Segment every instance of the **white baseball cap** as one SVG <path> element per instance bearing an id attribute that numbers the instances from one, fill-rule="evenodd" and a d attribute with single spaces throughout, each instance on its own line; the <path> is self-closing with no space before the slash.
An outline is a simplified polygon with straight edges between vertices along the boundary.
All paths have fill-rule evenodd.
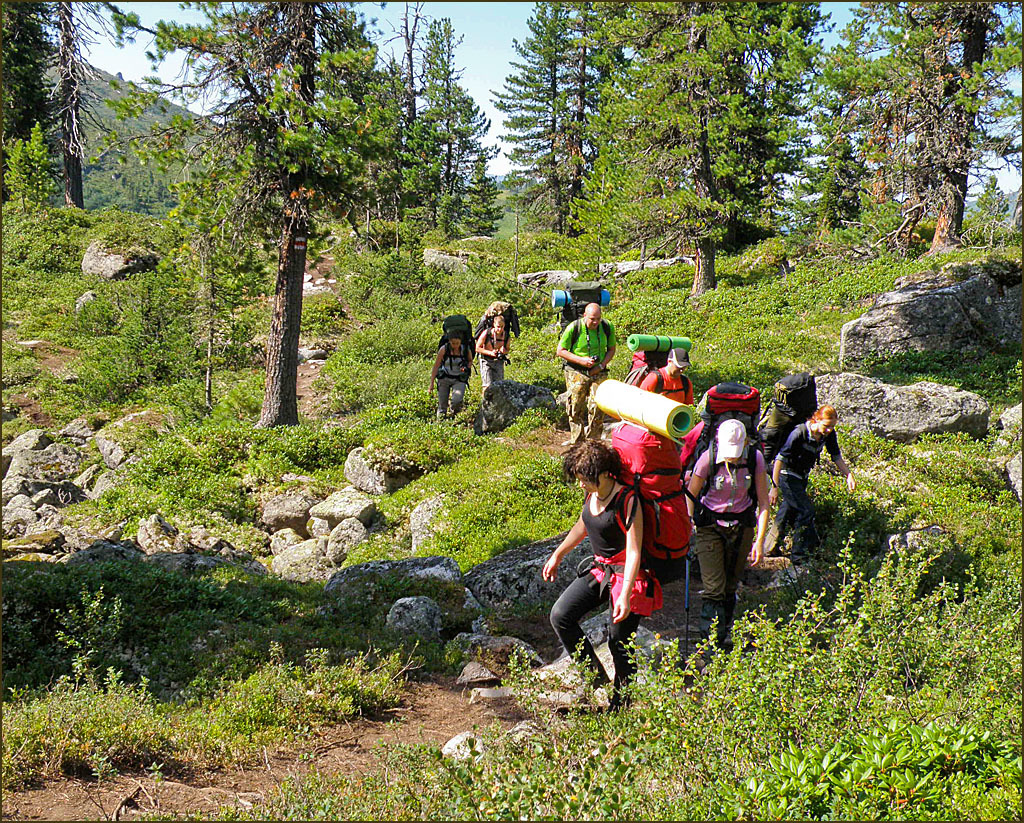
<path id="1" fill-rule="evenodd" d="M 738 458 L 743 454 L 746 443 L 747 433 L 743 423 L 738 420 L 732 419 L 722 422 L 717 431 L 717 454 L 720 459 Z"/>

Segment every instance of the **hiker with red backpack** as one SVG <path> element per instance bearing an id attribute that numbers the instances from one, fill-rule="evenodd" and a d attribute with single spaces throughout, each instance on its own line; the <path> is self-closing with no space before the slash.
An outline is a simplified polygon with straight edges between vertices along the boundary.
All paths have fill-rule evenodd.
<path id="1" fill-rule="evenodd" d="M 723 652 L 731 650 L 737 585 L 748 563 L 755 566 L 761 561 L 770 508 L 766 463 L 755 442 L 750 442 L 744 423 L 737 419 L 726 419 L 720 423 L 711 445 L 697 459 L 687 486 L 689 511 L 696 529 L 695 548 L 704 588 L 700 618 L 700 635 L 705 640 L 709 637 L 713 621 L 717 618 L 718 624 L 714 645 Z"/>
<path id="2" fill-rule="evenodd" d="M 578 443 L 586 438 L 599 439 L 602 433 L 603 413 L 596 407 L 594 396 L 597 386 L 608 377 L 608 365 L 616 352 L 616 337 L 613 325 L 602 317 L 601 307 L 596 303 L 588 303 L 584 309 L 583 316 L 568 324 L 561 335 L 556 352 L 563 361 L 568 396 L 567 409 L 570 425 L 570 437 L 563 445 Z"/>
<path id="3" fill-rule="evenodd" d="M 577 578 L 563 591 L 551 610 L 551 624 L 566 652 L 583 668 L 590 671 L 598 683 L 607 679 L 603 667 L 592 645 L 578 623 L 586 614 L 605 602 L 610 603 L 609 646 L 614 668 L 611 710 L 623 705 L 623 690 L 637 669 L 626 648 L 641 620 L 662 606 L 662 593 L 658 580 L 640 566 L 644 535 L 644 518 L 640 513 L 640 502 L 633 490 L 618 480 L 623 468 L 616 450 L 596 441 L 586 440 L 573 446 L 564 454 L 563 463 L 566 476 L 575 479 L 587 494 L 579 519 L 544 564 L 541 575 L 546 582 L 554 581 L 561 562 L 585 537 L 589 537 L 594 553 L 592 564 L 581 565 Z"/>
<path id="4" fill-rule="evenodd" d="M 666 365 L 661 368 L 649 372 L 638 385 L 641 389 L 666 396 L 677 402 L 689 405 L 693 404 L 693 383 L 684 373 L 690 364 L 689 353 L 684 347 L 672 348 L 668 353 Z"/>
<path id="5" fill-rule="evenodd" d="M 436 384 L 438 395 L 437 419 L 456 415 L 461 410 L 465 394 L 471 374 L 474 350 L 470 323 L 464 315 L 454 315 L 445 319 L 443 326 L 443 334 L 431 373 L 429 393 L 433 394 Z"/>
<path id="6" fill-rule="evenodd" d="M 770 501 L 774 506 L 781 493 L 782 501 L 775 518 L 778 540 L 782 540 L 789 526 L 793 527 L 793 543 L 790 561 L 795 564 L 805 561 L 820 546 L 820 538 L 816 528 L 814 505 L 807 492 L 809 472 L 817 464 L 822 450 L 826 448 L 836 466 L 845 477 L 850 493 L 855 489 L 855 482 L 850 468 L 842 456 L 835 432 L 838 416 L 834 407 L 826 404 L 819 407 L 807 421 L 793 429 L 775 459 L 773 466 L 773 487 L 770 494 Z"/>

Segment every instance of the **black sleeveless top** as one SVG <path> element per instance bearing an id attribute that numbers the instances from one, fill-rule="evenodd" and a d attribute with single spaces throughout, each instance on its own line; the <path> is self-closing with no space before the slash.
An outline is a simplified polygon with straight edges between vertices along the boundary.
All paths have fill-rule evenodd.
<path id="1" fill-rule="evenodd" d="M 610 558 L 624 550 L 626 546 L 626 534 L 619 522 L 617 514 L 623 511 L 623 496 L 628 493 L 628 489 L 623 488 L 615 495 L 601 514 L 595 516 L 591 513 L 589 503 L 589 494 L 585 501 L 582 513 L 582 518 L 593 549 L 595 554 L 605 558 Z"/>

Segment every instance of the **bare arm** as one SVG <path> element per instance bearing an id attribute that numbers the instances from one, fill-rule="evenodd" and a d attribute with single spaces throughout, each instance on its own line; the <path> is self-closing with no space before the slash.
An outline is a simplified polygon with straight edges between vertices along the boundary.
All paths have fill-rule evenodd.
<path id="1" fill-rule="evenodd" d="M 838 468 L 846 478 L 847 482 L 848 490 L 852 492 L 855 487 L 855 481 L 852 474 L 852 470 L 846 462 L 844 458 L 840 455 L 834 462 Z"/>
<path id="2" fill-rule="evenodd" d="M 612 346 L 608 348 L 608 349 L 603 359 L 600 363 L 601 369 L 606 369 L 611 361 L 614 357 L 616 350 L 616 346 Z"/>
<path id="3" fill-rule="evenodd" d="M 769 496 L 769 504 L 773 505 L 777 502 L 779 494 L 779 482 L 782 466 L 782 462 L 780 458 L 776 458 L 772 467 L 772 480 L 773 484 Z"/>
<path id="4" fill-rule="evenodd" d="M 476 351 L 478 353 L 490 356 L 496 356 L 500 353 L 497 350 L 493 349 L 486 345 L 487 333 L 486 328 L 477 339 L 476 344 Z"/>
<path id="5" fill-rule="evenodd" d="M 751 564 L 756 566 L 761 560 L 763 556 L 765 535 L 767 530 L 770 508 L 767 475 L 766 471 L 756 472 L 755 483 L 757 498 L 757 525 L 755 538 L 753 542 L 749 559 Z"/>
<path id="6" fill-rule="evenodd" d="M 570 363 L 589 369 L 591 366 L 591 358 L 586 358 L 579 356 L 559 345 L 556 351 L 557 356 Z"/>
<path id="7" fill-rule="evenodd" d="M 435 386 L 436 377 L 442 363 L 444 351 L 444 347 L 441 347 L 438 352 L 436 359 L 431 372 L 430 385 L 429 393 L 433 393 Z"/>
<path id="8" fill-rule="evenodd" d="M 560 544 L 553 552 L 545 563 L 541 573 L 544 580 L 550 582 L 555 579 L 558 567 L 565 556 L 578 546 L 586 535 L 586 531 L 581 514 L 577 521 L 570 530 Z"/>

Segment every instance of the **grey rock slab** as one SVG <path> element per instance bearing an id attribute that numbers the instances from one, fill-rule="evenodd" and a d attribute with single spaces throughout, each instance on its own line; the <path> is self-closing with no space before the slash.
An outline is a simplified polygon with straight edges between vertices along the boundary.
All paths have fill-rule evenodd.
<path id="1" fill-rule="evenodd" d="M 101 464 L 91 464 L 71 481 L 73 482 L 83 490 L 87 494 L 91 491 L 93 486 L 100 476 L 104 473 L 105 469 Z"/>
<path id="2" fill-rule="evenodd" d="M 69 565 L 79 565 L 92 563 L 116 561 L 140 561 L 145 555 L 135 545 L 129 542 L 113 542 L 101 540 L 82 550 L 61 557 L 58 562 Z"/>
<path id="3" fill-rule="evenodd" d="M 77 298 L 74 307 L 76 315 L 77 314 L 84 310 L 88 305 L 96 300 L 97 296 L 93 291 L 90 290 L 85 292 Z"/>
<path id="4" fill-rule="evenodd" d="M 460 685 L 465 686 L 478 686 L 489 685 L 498 682 L 500 678 L 486 666 L 477 661 L 469 661 L 464 667 L 456 682 Z"/>
<path id="5" fill-rule="evenodd" d="M 159 513 L 155 513 L 139 524 L 136 540 L 141 550 L 146 554 L 151 554 L 167 552 L 175 552 L 179 550 L 178 529 L 166 520 Z"/>
<path id="6" fill-rule="evenodd" d="M 1018 404 L 1005 410 L 999 418 L 996 424 L 999 434 L 996 440 L 996 447 L 1002 449 L 1013 448 L 1020 449 L 1021 445 L 1022 419 L 1022 405 Z"/>
<path id="7" fill-rule="evenodd" d="M 54 529 L 48 529 L 43 531 L 34 532 L 8 542 L 4 552 L 54 554 L 65 550 L 66 537 L 61 531 Z"/>
<path id="8" fill-rule="evenodd" d="M 271 564 L 271 570 L 283 579 L 303 583 L 327 579 L 336 568 L 328 563 L 325 552 L 328 538 L 313 538 L 288 547 L 274 557 Z"/>
<path id="9" fill-rule="evenodd" d="M 389 629 L 404 636 L 414 635 L 432 641 L 440 640 L 442 613 L 438 603 L 431 598 L 424 596 L 402 597 L 392 605 L 386 617 L 386 624 Z"/>
<path id="10" fill-rule="evenodd" d="M 94 441 L 103 459 L 105 465 L 111 469 L 116 469 L 124 463 L 127 457 L 127 453 L 124 447 L 116 440 L 112 438 L 108 432 L 101 431 L 94 436 Z"/>
<path id="11" fill-rule="evenodd" d="M 373 584 L 382 578 L 389 577 L 412 579 L 433 579 L 445 581 L 458 582 L 462 581 L 462 575 L 457 563 L 451 558 L 443 556 L 434 556 L 421 558 L 409 558 L 401 560 L 381 560 L 353 565 L 335 572 L 325 586 L 324 593 L 335 597 L 344 597 L 351 593 L 358 593 L 361 586 L 367 584 Z"/>
<path id="12" fill-rule="evenodd" d="M 365 525 L 369 525 L 377 512 L 376 502 L 366 494 L 354 487 L 347 487 L 332 493 L 328 498 L 310 508 L 310 516 L 325 519 L 332 528 L 346 518 L 355 518 L 359 520 Z"/>
<path id="13" fill-rule="evenodd" d="M 119 280 L 125 278 L 131 274 L 154 269 L 159 261 L 159 256 L 151 250 L 139 248 L 133 248 L 126 251 L 112 250 L 105 247 L 102 241 L 96 240 L 89 245 L 83 257 L 81 268 L 84 274 L 98 276 L 108 280 Z"/>
<path id="14" fill-rule="evenodd" d="M 560 563 L 554 582 L 545 582 L 540 575 L 545 562 L 565 535 L 561 535 L 504 552 L 478 565 L 465 574 L 465 584 L 485 609 L 504 609 L 520 606 L 544 605 L 553 603 L 565 588 L 576 578 L 577 565 L 593 553 L 587 538 Z"/>
<path id="15" fill-rule="evenodd" d="M 556 408 L 554 393 L 543 387 L 525 384 L 509 380 L 499 380 L 491 383 L 483 392 L 481 404 L 474 423 L 474 430 L 478 434 L 500 431 L 506 428 L 527 410 L 534 408 Z"/>
<path id="16" fill-rule="evenodd" d="M 1019 452 L 1007 462 L 1006 469 L 1008 483 L 1020 502 L 1023 499 L 1022 494 L 1024 491 L 1022 488 L 1022 454 Z"/>
<path id="17" fill-rule="evenodd" d="M 289 547 L 297 544 L 303 542 L 306 538 L 293 529 L 289 528 L 285 528 L 274 533 L 270 539 L 270 545 L 271 553 L 276 556 L 280 554 Z"/>
<path id="18" fill-rule="evenodd" d="M 445 497 L 442 493 L 428 497 L 418 503 L 411 513 L 409 522 L 413 549 L 415 551 L 436 533 L 436 528 L 440 526 L 443 521 L 443 516 Z"/>
<path id="19" fill-rule="evenodd" d="M 467 271 L 467 264 L 466 259 L 462 256 L 450 254 L 437 249 L 431 249 L 425 248 L 423 251 L 423 261 L 425 266 L 429 268 L 437 268 L 450 273 L 460 273 Z"/>
<path id="20" fill-rule="evenodd" d="M 306 525 L 310 517 L 310 509 L 319 502 L 318 498 L 303 490 L 291 490 L 275 496 L 264 503 L 260 522 L 272 533 L 283 529 L 290 528 L 301 534 L 306 535 Z"/>
<path id="21" fill-rule="evenodd" d="M 481 687 L 472 689 L 469 696 L 469 703 L 471 704 L 493 700 L 502 700 L 512 698 L 514 694 L 513 690 L 509 687 L 503 687 L 489 688 Z"/>
<path id="22" fill-rule="evenodd" d="M 486 664 L 495 664 L 506 667 L 512 656 L 518 652 L 524 654 L 532 666 L 543 666 L 543 660 L 533 647 L 521 639 L 509 636 L 498 636 L 464 633 L 457 634 L 453 641 L 465 654 Z"/>
<path id="23" fill-rule="evenodd" d="M 844 325 L 841 332 L 840 366 L 846 368 L 873 356 L 888 357 L 909 352 L 972 350 L 985 350 L 1021 341 L 1021 265 L 1012 261 L 991 261 L 979 264 L 948 264 L 938 273 L 899 283 L 897 289 L 879 296 L 864 315 Z"/>
<path id="24" fill-rule="evenodd" d="M 310 361 L 324 361 L 327 359 L 328 355 L 327 351 L 322 349 L 316 349 L 299 347 L 298 352 L 298 362 L 302 363 Z"/>
<path id="25" fill-rule="evenodd" d="M 325 519 L 314 516 L 307 522 L 307 533 L 312 537 L 325 537 L 330 535 L 332 528 L 329 522 Z"/>
<path id="26" fill-rule="evenodd" d="M 232 566 L 254 575 L 267 575 L 266 569 L 256 561 L 238 562 L 223 557 L 213 556 L 191 552 L 168 552 L 142 556 L 143 561 L 168 571 L 172 571 L 184 574 L 192 574 L 210 570 L 225 566 Z"/>
<path id="27" fill-rule="evenodd" d="M 517 279 L 520 284 L 536 286 L 542 288 L 550 287 L 559 288 L 578 278 L 579 273 L 571 270 L 542 270 L 531 272 L 525 272 L 518 274 Z"/>
<path id="28" fill-rule="evenodd" d="M 328 561 L 335 566 L 340 566 L 352 548 L 367 539 L 367 529 L 357 518 L 346 518 L 333 528 L 329 534 L 325 551 Z"/>
<path id="29" fill-rule="evenodd" d="M 45 430 L 39 429 L 34 429 L 24 432 L 12 440 L 12 442 L 2 449 L 4 453 L 12 453 L 23 451 L 37 451 L 45 448 L 54 442 L 52 438 Z"/>
<path id="30" fill-rule="evenodd" d="M 10 451 L 11 459 L 4 479 L 15 476 L 23 477 L 35 481 L 40 481 L 45 484 L 58 483 L 70 479 L 79 473 L 83 459 L 82 453 L 78 449 L 66 444 L 53 442 L 41 449 L 20 449 Z"/>
<path id="31" fill-rule="evenodd" d="M 376 466 L 371 465 L 365 448 L 359 447 L 349 453 L 344 468 L 344 476 L 356 488 L 368 494 L 379 495 L 389 494 L 408 484 L 414 478 L 410 472 L 403 470 L 388 471 Z"/>
<path id="32" fill-rule="evenodd" d="M 816 380 L 819 403 L 831 403 L 837 409 L 840 425 L 848 426 L 853 432 L 866 431 L 900 442 L 910 442 L 927 433 L 965 432 L 976 437 L 984 437 L 988 430 L 990 410 L 988 403 L 978 395 L 949 386 L 925 381 L 906 386 L 898 386 L 853 373 L 819 375 Z"/>
<path id="33" fill-rule="evenodd" d="M 67 424 L 59 433 L 59 435 L 66 438 L 78 446 L 83 446 L 88 440 L 94 436 L 95 432 L 85 417 L 79 417 Z"/>

